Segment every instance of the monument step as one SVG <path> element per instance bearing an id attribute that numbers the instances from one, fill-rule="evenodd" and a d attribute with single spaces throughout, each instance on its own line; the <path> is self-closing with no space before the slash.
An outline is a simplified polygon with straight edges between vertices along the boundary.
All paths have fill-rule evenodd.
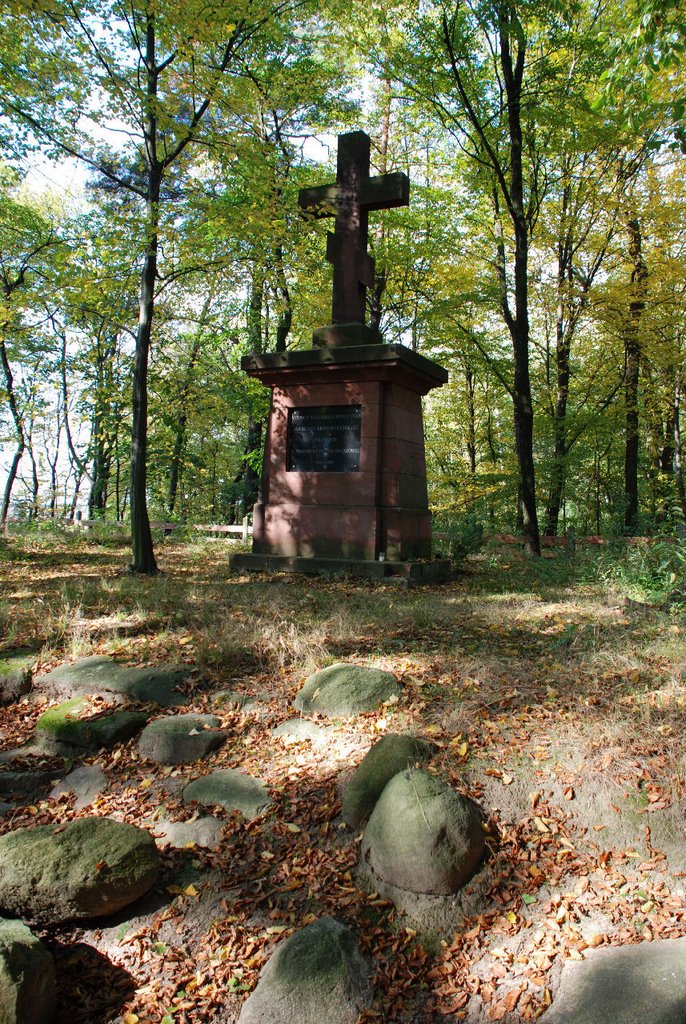
<path id="1" fill-rule="evenodd" d="M 439 583 L 447 580 L 451 573 L 451 562 L 447 559 L 440 559 L 409 561 L 377 561 L 357 559 L 343 559 L 319 557 L 303 557 L 272 554 L 245 553 L 233 555 L 230 562 L 231 568 L 241 571 L 262 572 L 296 572 L 315 575 L 336 574 L 375 579 L 401 579 L 410 585 Z"/>

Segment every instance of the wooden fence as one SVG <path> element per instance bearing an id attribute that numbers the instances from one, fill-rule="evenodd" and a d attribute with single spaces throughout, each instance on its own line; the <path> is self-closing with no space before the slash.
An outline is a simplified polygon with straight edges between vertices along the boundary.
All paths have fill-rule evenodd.
<path id="1" fill-rule="evenodd" d="M 249 522 L 248 517 L 244 517 L 241 524 L 192 524 L 192 530 L 212 536 L 226 536 L 232 538 L 239 538 L 243 543 L 247 543 L 252 534 L 252 527 Z M 128 524 L 118 521 L 91 520 L 78 517 L 53 520 L 54 525 L 88 531 L 100 525 L 127 530 Z M 172 522 L 156 521 L 151 521 L 150 525 L 152 530 L 161 530 L 165 536 L 171 535 L 175 530 L 184 528 L 182 524 Z M 5 529 L 14 526 L 27 525 L 24 520 L 8 519 L 5 524 Z"/>

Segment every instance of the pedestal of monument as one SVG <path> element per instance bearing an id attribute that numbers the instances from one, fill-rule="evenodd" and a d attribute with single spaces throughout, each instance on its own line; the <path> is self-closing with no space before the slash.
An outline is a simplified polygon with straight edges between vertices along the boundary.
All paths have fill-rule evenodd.
<path id="1" fill-rule="evenodd" d="M 448 379 L 444 368 L 400 345 L 358 344 L 346 346 L 325 345 L 311 350 L 248 356 L 242 363 L 243 370 L 272 389 L 272 394 L 260 494 L 253 515 L 253 554 L 234 556 L 232 566 L 242 569 L 314 572 L 336 571 L 372 577 L 397 576 L 428 582 L 446 578 L 450 565 L 442 560 L 431 560 L 431 515 L 428 508 L 421 397 Z"/>

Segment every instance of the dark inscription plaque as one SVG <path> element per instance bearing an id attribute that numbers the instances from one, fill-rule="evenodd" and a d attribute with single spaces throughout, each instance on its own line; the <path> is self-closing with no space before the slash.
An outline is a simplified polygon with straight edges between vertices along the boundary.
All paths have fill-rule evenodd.
<path id="1" fill-rule="evenodd" d="M 343 473 L 358 472 L 360 467 L 361 405 L 356 405 L 293 408 L 289 412 L 288 437 L 288 471 L 305 472 L 334 472 Z"/>

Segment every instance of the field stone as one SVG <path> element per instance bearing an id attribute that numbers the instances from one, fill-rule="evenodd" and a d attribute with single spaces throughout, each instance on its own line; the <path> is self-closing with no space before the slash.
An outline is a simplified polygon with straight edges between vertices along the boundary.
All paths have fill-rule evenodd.
<path id="1" fill-rule="evenodd" d="M 32 667 L 35 661 L 35 654 L 15 653 L 0 657 L 0 706 L 12 704 L 30 692 L 32 684 Z"/>
<path id="2" fill-rule="evenodd" d="M 56 799 L 63 794 L 74 793 L 76 796 L 75 809 L 79 810 L 91 805 L 98 796 L 107 790 L 109 783 L 107 775 L 98 767 L 94 765 L 80 765 L 71 771 L 55 785 L 50 794 L 51 798 Z"/>
<path id="3" fill-rule="evenodd" d="M 53 783 L 59 772 L 41 769 L 43 770 L 6 770 L 0 771 L 0 798 L 5 798 L 22 803 L 34 801 L 44 794 Z"/>
<path id="4" fill-rule="evenodd" d="M 229 812 L 237 810 L 248 820 L 254 819 L 270 806 L 272 802 L 265 785 L 260 780 L 234 769 L 222 769 L 196 779 L 185 787 L 182 795 L 184 804 L 196 802 L 204 806 L 219 805 Z"/>
<path id="5" fill-rule="evenodd" d="M 202 758 L 225 742 L 227 733 L 220 729 L 220 719 L 214 715 L 194 714 L 185 714 L 159 718 L 148 724 L 142 733 L 139 742 L 139 752 L 142 757 L 160 764 L 167 765 L 190 763 Z"/>
<path id="6" fill-rule="evenodd" d="M 389 733 L 378 740 L 369 750 L 352 776 L 344 794 L 342 809 L 342 817 L 352 828 L 358 828 L 367 820 L 387 783 L 398 773 L 419 763 L 427 763 L 437 750 L 436 745 L 428 741 L 407 735 Z"/>
<path id="7" fill-rule="evenodd" d="M 133 737 L 147 722 L 148 716 L 143 712 L 124 710 L 114 711 L 103 715 L 101 711 L 88 712 L 91 705 L 87 696 L 78 696 L 47 709 L 37 720 L 34 733 L 35 741 L 40 748 L 48 752 L 64 752 L 70 749 L 87 752 L 94 752 L 102 748 L 110 748 Z"/>
<path id="8" fill-rule="evenodd" d="M 294 707 L 302 713 L 318 712 L 329 717 L 348 717 L 374 710 L 390 699 L 397 699 L 402 691 L 392 674 L 378 669 L 342 663 L 336 663 L 309 676 L 295 698 Z"/>
<path id="9" fill-rule="evenodd" d="M 363 835 L 360 864 L 362 873 L 369 869 L 384 881 L 402 890 L 433 895 L 447 895 L 457 892 L 473 874 L 484 854 L 485 846 L 481 811 L 474 802 L 462 796 L 445 783 L 421 769 L 411 769 L 395 775 L 385 787 L 373 810 Z"/>
<path id="10" fill-rule="evenodd" d="M 551 1008 L 540 1017 L 541 1024 L 657 1024 L 682 1024 L 686 1019 L 686 938 L 650 941 L 627 946 L 601 948 L 589 951 L 585 961 L 568 961 L 563 968 L 559 986 Z"/>
<path id="11" fill-rule="evenodd" d="M 157 846 L 161 848 L 168 846 L 177 849 L 183 849 L 195 846 L 208 849 L 217 849 L 221 842 L 223 823 L 208 814 L 186 822 L 170 822 L 156 823 L 154 830 L 156 834 L 155 839 Z"/>
<path id="12" fill-rule="evenodd" d="M 0 837 L 0 911 L 48 925 L 59 924 L 70 920 L 91 918 L 115 913 L 141 897 L 153 886 L 158 874 L 159 862 L 154 840 L 146 830 L 105 818 L 83 817 L 64 825 L 50 825 L 19 829 Z"/>
<path id="13" fill-rule="evenodd" d="M 287 742 L 303 742 L 308 741 L 314 744 L 322 744 L 326 742 L 330 734 L 331 729 L 325 729 L 313 722 L 299 718 L 294 718 L 280 724 L 272 730 L 272 735 Z"/>
<path id="14" fill-rule="evenodd" d="M 51 1024 L 55 1015 L 55 970 L 52 956 L 46 948 L 20 920 L 0 919 L 0 1024 Z"/>
<path id="15" fill-rule="evenodd" d="M 185 703 L 186 699 L 177 687 L 191 674 L 192 667 L 165 664 L 142 668 L 121 665 L 109 656 L 90 656 L 59 667 L 34 681 L 35 688 L 56 698 L 95 694 L 115 693 L 142 702 L 153 702 L 165 708 Z"/>
<path id="16" fill-rule="evenodd" d="M 260 974 L 257 986 L 243 1005 L 237 1024 L 356 1024 L 361 1012 L 370 1006 L 373 997 L 368 966 L 360 954 L 356 934 L 332 917 L 323 917 L 297 932 L 279 944 Z"/>
<path id="17" fill-rule="evenodd" d="M 212 703 L 218 707 L 224 707 L 228 705 L 234 706 L 239 710 L 246 713 L 250 713 L 259 709 L 260 705 L 258 698 L 233 690 L 227 689 L 223 689 L 212 693 Z"/>

